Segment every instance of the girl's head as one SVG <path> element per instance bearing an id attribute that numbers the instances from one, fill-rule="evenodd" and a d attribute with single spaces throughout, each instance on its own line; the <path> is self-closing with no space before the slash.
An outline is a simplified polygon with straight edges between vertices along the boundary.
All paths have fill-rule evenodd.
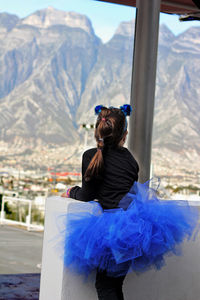
<path id="1" fill-rule="evenodd" d="M 95 128 L 95 138 L 97 142 L 97 148 L 103 149 L 109 146 L 113 148 L 114 148 L 118 147 L 125 134 L 127 131 L 127 126 L 126 117 L 122 110 L 117 108 L 112 108 L 114 107 L 108 108 L 102 107 L 101 111 L 98 116 Z"/>
<path id="2" fill-rule="evenodd" d="M 132 109 L 130 105 L 123 105 L 120 109 L 112 107 L 108 108 L 101 106 L 96 106 L 95 111 L 98 115 L 96 124 L 95 129 L 95 137 L 97 144 L 97 151 L 90 163 L 85 173 L 84 177 L 86 181 L 88 181 L 95 177 L 99 176 L 103 171 L 104 164 L 103 161 L 103 150 L 109 147 L 116 148 L 124 144 L 127 133 L 127 124 L 126 115 L 130 115 Z"/>

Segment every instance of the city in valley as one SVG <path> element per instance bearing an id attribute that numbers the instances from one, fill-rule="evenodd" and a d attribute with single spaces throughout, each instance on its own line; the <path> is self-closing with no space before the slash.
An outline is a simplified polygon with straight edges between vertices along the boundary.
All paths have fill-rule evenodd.
<path id="1" fill-rule="evenodd" d="M 65 145 L 56 147 L 52 145 L 46 146 L 38 145 L 33 151 L 22 145 L 18 147 L 5 147 L 6 144 L 1 143 L 0 168 L 0 188 L 5 192 L 10 192 L 18 196 L 34 200 L 39 197 L 46 197 L 57 194 L 58 195 L 69 186 L 76 184 L 81 184 L 81 158 L 84 150 L 84 145 Z M 180 196 L 180 199 L 200 199 L 200 172 L 198 166 L 191 168 L 191 162 L 183 157 L 180 161 L 180 155 L 169 156 L 169 152 L 164 152 L 160 153 L 157 149 L 152 149 L 151 178 L 159 178 L 160 184 L 160 189 L 164 189 L 166 193 L 165 197 L 170 197 L 170 199 L 175 199 Z"/>

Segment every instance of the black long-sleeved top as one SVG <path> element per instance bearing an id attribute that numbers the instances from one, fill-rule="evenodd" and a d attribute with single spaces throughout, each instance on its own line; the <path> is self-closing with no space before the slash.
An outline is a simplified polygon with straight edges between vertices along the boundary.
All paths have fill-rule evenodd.
<path id="1" fill-rule="evenodd" d="M 130 189 L 134 182 L 138 180 L 138 174 L 139 168 L 137 162 L 127 148 L 119 147 L 114 149 L 110 148 L 106 149 L 106 151 L 103 151 L 104 165 L 104 171 L 101 178 L 95 178 L 90 181 L 86 182 L 84 179 L 84 175 L 87 168 L 92 158 L 96 152 L 98 148 L 93 148 L 84 152 L 82 160 L 82 186 L 81 188 L 77 186 L 73 187 L 70 192 L 70 197 L 78 200 L 85 201 L 91 201 L 97 198 L 103 209 L 107 209 L 116 208 L 119 202 L 123 197 Z"/>

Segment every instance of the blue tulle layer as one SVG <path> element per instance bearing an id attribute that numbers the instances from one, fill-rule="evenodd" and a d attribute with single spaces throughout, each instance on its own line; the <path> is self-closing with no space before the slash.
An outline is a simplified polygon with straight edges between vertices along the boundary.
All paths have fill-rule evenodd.
<path id="1" fill-rule="evenodd" d="M 185 238 L 191 238 L 197 225 L 199 216 L 197 209 L 188 205 L 187 201 L 158 200 L 155 190 L 148 188 L 148 184 L 143 184 L 135 183 L 128 194 L 120 201 L 119 208 L 108 210 L 102 210 L 99 204 L 93 202 L 93 212 L 68 213 L 67 218 L 64 255 L 64 262 L 67 267 L 78 273 L 87 275 L 95 269 L 106 270 L 109 276 L 119 276 L 124 275 L 129 271 L 143 271 L 152 266 L 159 269 L 164 265 L 164 255 L 168 253 L 180 254 L 180 250 L 179 246 Z"/>

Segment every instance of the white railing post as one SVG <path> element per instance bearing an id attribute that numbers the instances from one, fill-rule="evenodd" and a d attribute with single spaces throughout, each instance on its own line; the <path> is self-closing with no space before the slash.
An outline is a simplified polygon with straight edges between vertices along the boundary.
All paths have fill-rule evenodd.
<path id="1" fill-rule="evenodd" d="M 31 226 L 31 210 L 32 204 L 33 203 L 29 202 L 29 209 L 27 219 L 27 230 L 31 231 L 30 230 L 31 228 L 30 224 Z"/>
<path id="2" fill-rule="evenodd" d="M 7 223 L 5 224 L 21 225 L 26 227 L 28 231 L 29 230 L 33 229 L 36 230 L 43 230 L 44 228 L 44 226 L 43 225 L 31 224 L 31 214 L 32 204 L 32 200 L 28 199 L 19 198 L 4 196 L 2 200 L 2 205 L 1 216 L 0 220 L 1 224 Z M 20 202 L 25 203 L 27 203 L 29 206 L 28 210 L 28 214 L 29 215 L 25 216 L 25 221 L 19 220 L 20 221 L 8 219 L 5 216 L 4 205 L 5 207 L 5 201 L 10 201 L 20 203 Z"/>
<path id="3" fill-rule="evenodd" d="M 5 217 L 4 206 L 5 201 L 4 203 L 4 195 L 2 198 L 1 214 L 1 223 L 2 225 Z"/>

